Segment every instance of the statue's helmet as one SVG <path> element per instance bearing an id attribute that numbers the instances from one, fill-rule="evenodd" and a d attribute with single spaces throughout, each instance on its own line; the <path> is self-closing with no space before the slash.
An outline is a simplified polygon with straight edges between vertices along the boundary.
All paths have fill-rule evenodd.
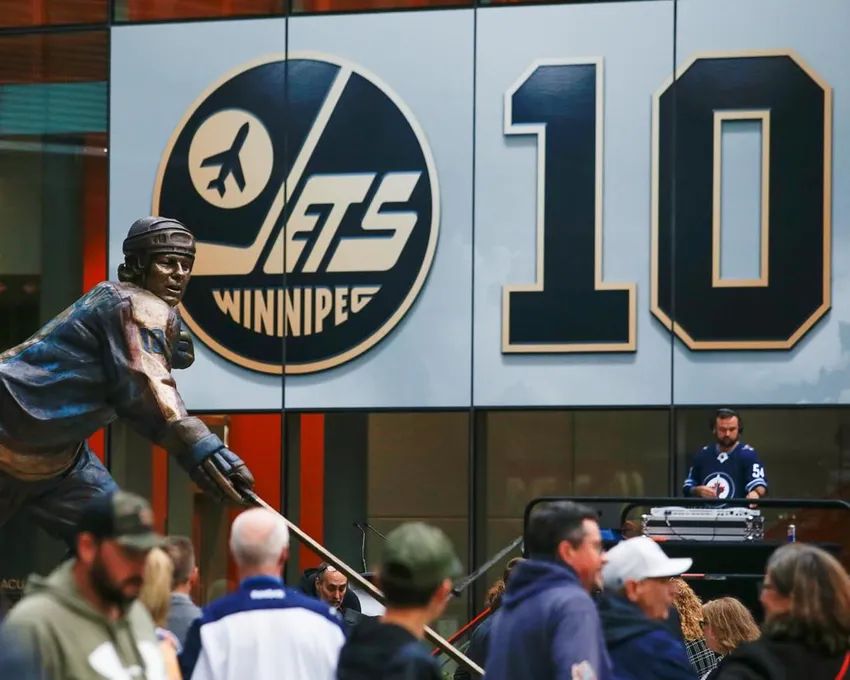
<path id="1" fill-rule="evenodd" d="M 125 258 L 133 255 L 147 257 L 156 254 L 166 253 L 184 255 L 194 258 L 196 251 L 196 244 L 194 236 L 186 226 L 174 219 L 154 216 L 139 218 L 131 226 L 126 237 L 123 242 L 123 251 Z"/>

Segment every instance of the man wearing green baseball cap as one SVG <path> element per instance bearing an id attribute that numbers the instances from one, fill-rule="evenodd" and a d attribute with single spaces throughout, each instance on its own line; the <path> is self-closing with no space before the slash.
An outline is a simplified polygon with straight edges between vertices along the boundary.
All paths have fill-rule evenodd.
<path id="1" fill-rule="evenodd" d="M 166 680 L 165 667 L 157 645 L 154 623 L 144 606 L 137 601 L 144 579 L 146 559 L 150 550 L 163 544 L 163 538 L 155 531 L 153 511 L 145 498 L 119 490 L 112 493 L 96 496 L 82 510 L 76 529 L 75 556 L 61 565 L 47 578 L 31 575 L 22 600 L 11 611 L 3 623 L 1 644 L 15 644 L 27 649 L 45 677 L 55 680 L 96 677 L 134 677 L 146 680 Z"/>
<path id="2" fill-rule="evenodd" d="M 337 672 L 337 680 L 377 680 L 402 677 L 406 680 L 441 680 L 440 668 L 422 644 L 425 627 L 439 617 L 445 609 L 454 579 L 461 575 L 461 565 L 450 541 L 440 529 L 423 523 L 405 523 L 388 534 L 376 576 L 377 585 L 386 596 L 386 611 L 380 619 L 367 618 L 354 628 L 340 655 Z"/>

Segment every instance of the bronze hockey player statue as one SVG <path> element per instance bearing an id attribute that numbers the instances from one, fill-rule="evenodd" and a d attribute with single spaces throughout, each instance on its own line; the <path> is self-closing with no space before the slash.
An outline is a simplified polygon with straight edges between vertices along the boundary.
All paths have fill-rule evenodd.
<path id="1" fill-rule="evenodd" d="M 147 216 L 133 223 L 123 244 L 125 261 L 118 269 L 119 283 L 102 282 L 20 345 L 0 354 L 0 526 L 17 510 L 25 510 L 51 534 L 73 545 L 75 523 L 80 509 L 90 497 L 116 489 L 115 481 L 89 448 L 85 440 L 118 417 L 128 422 L 135 430 L 173 455 L 201 488 L 218 499 L 244 503 L 240 490 L 253 488 L 254 479 L 245 465 L 200 419 L 188 415 L 170 371 L 189 367 L 194 360 L 191 336 L 183 331 L 176 307 L 184 295 L 194 263 L 196 241 L 189 229 L 175 220 Z"/>

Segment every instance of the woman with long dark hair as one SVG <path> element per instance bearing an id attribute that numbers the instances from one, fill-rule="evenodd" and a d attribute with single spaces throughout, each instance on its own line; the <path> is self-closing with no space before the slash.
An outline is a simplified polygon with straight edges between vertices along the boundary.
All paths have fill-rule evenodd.
<path id="1" fill-rule="evenodd" d="M 758 641 L 743 644 L 728 655 L 719 669 L 718 680 L 850 680 L 850 578 L 837 560 L 826 552 L 812 545 L 797 543 L 784 546 L 776 551 L 768 562 L 761 598 L 765 613 L 762 636 Z"/>

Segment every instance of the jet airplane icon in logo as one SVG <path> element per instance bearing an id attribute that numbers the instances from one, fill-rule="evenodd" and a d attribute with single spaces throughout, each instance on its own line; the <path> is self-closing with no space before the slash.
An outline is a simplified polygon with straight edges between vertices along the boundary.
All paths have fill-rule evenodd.
<path id="1" fill-rule="evenodd" d="M 245 180 L 240 155 L 250 128 L 250 122 L 245 122 L 240 128 L 230 148 L 217 154 L 204 158 L 200 167 L 219 166 L 219 176 L 211 180 L 208 185 L 207 189 L 216 189 L 222 198 L 226 192 L 225 182 L 229 176 L 233 177 L 241 192 L 245 187 Z"/>
<path id="2" fill-rule="evenodd" d="M 247 369 L 270 374 L 313 374 L 354 360 L 389 335 L 415 303 L 431 268 L 438 240 L 440 204 L 436 165 L 423 130 L 400 97 L 370 72 L 343 59 L 315 52 L 263 58 L 234 69 L 201 95 L 177 127 L 162 158 L 154 191 L 153 212 L 182 220 L 194 231 L 198 244 L 192 282 L 180 307 L 183 320 L 198 339 L 221 357 Z"/>

